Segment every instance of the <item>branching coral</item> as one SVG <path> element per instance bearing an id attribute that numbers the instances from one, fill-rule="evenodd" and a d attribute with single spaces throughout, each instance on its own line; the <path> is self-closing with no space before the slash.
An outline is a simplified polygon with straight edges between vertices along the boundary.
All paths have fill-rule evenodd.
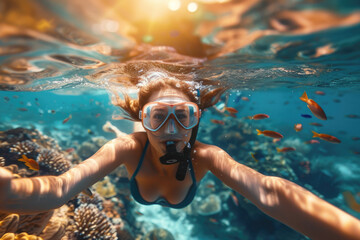
<path id="1" fill-rule="evenodd" d="M 1 221 L 0 222 L 0 236 L 8 232 L 16 232 L 17 228 L 18 230 L 19 219 L 19 215 L 17 214 L 11 214 L 7 216 Z"/>
<path id="2" fill-rule="evenodd" d="M 54 175 L 59 175 L 67 171 L 71 168 L 71 164 L 70 161 L 64 158 L 63 155 L 58 152 L 53 150 L 43 149 L 40 153 L 37 158 L 37 162 L 39 163 L 40 169 L 42 173 Z"/>
<path id="3" fill-rule="evenodd" d="M 0 157 L 0 167 L 6 166 L 5 165 L 5 158 L 4 157 Z"/>
<path id="4" fill-rule="evenodd" d="M 11 233 L 7 233 L 3 235 L 0 239 L 1 240 L 43 240 L 42 238 L 34 235 L 28 235 L 27 233 L 23 232 L 24 233 L 17 234 Z"/>
<path id="5" fill-rule="evenodd" d="M 26 141 L 22 141 L 15 144 L 10 148 L 10 152 L 12 152 L 16 153 L 20 155 L 24 155 L 29 154 L 35 152 L 39 149 L 39 145 L 29 140 L 24 140 Z"/>
<path id="6" fill-rule="evenodd" d="M 91 204 L 83 204 L 75 210 L 75 214 L 74 218 L 76 227 L 75 234 L 78 240 L 88 239 L 95 240 L 117 240 L 116 230 L 109 220 L 95 205 Z"/>

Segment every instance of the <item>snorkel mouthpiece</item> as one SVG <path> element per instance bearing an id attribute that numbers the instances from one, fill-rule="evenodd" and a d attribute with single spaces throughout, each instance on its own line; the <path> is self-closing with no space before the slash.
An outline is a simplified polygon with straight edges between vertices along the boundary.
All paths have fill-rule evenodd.
<path id="1" fill-rule="evenodd" d="M 179 165 L 176 174 L 176 179 L 180 181 L 184 180 L 185 178 L 188 165 L 188 159 L 186 159 L 186 155 L 182 152 L 177 152 L 175 142 L 171 141 L 167 141 L 169 142 L 166 142 L 166 154 L 159 158 L 160 162 L 163 164 L 168 165 L 172 164 L 179 163 Z M 184 147 L 187 148 L 189 147 Z"/>
<path id="2" fill-rule="evenodd" d="M 185 156 L 181 153 L 177 152 L 175 142 L 171 141 L 167 141 L 169 142 L 166 142 L 166 154 L 161 157 L 160 158 L 160 162 L 163 164 L 168 165 L 177 163 L 183 159 L 184 157 Z"/>

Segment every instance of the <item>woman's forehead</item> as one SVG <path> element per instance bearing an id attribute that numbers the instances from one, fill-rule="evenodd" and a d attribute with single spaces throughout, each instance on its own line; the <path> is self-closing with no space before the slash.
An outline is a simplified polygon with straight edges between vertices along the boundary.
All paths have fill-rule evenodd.
<path id="1" fill-rule="evenodd" d="M 150 102 L 162 98 L 168 98 L 183 99 L 184 101 L 188 101 L 190 100 L 186 94 L 185 94 L 181 91 L 177 89 L 169 88 L 165 88 L 167 89 L 162 89 L 158 91 L 153 92 L 148 101 Z"/>

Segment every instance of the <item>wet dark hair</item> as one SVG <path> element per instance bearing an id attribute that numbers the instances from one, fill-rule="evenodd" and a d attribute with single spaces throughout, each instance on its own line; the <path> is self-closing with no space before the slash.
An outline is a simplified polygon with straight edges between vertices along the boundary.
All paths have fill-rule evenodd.
<path id="1" fill-rule="evenodd" d="M 223 87 L 211 88 L 211 86 L 207 86 L 198 91 L 200 92 L 199 97 L 197 91 L 194 86 L 185 81 L 179 80 L 172 78 L 161 78 L 149 82 L 140 87 L 138 94 L 138 99 L 133 99 L 127 94 L 123 92 L 124 100 L 115 92 L 115 97 L 112 102 L 115 106 L 119 106 L 123 111 L 124 115 L 122 118 L 131 120 L 136 121 L 140 121 L 139 116 L 139 112 L 148 101 L 152 93 L 158 90 L 163 89 L 170 88 L 179 90 L 185 94 L 189 98 L 191 102 L 198 103 L 199 109 L 203 110 L 207 108 L 212 106 L 217 103 L 221 96 L 228 88 Z"/>

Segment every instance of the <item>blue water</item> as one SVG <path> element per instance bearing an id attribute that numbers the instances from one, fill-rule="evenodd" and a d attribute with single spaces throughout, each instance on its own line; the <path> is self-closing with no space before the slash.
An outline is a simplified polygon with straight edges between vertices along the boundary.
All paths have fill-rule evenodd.
<path id="1" fill-rule="evenodd" d="M 297 176 L 295 182 L 307 188 L 355 217 L 360 218 L 360 214 L 347 205 L 341 193 L 350 190 L 360 203 L 360 143 L 360 85 L 360 1 L 278 1 L 261 1 L 248 9 L 242 14 L 235 11 L 242 3 L 234 4 L 233 8 L 224 7 L 225 14 L 216 15 L 215 9 L 202 7 L 197 13 L 187 18 L 203 28 L 206 21 L 225 18 L 230 15 L 239 21 L 219 21 L 199 38 L 214 52 L 223 52 L 213 55 L 195 54 L 196 46 L 191 56 L 186 47 L 177 45 L 176 39 L 167 43 L 179 51 L 181 56 L 160 57 L 154 61 L 145 58 L 136 60 L 138 71 L 127 71 L 123 66 L 129 58 L 129 50 L 144 43 L 132 39 L 122 32 L 128 22 L 138 27 L 135 16 L 130 16 L 135 10 L 129 7 L 129 12 L 112 2 L 120 18 L 105 4 L 97 4 L 90 0 L 88 7 L 79 1 L 61 3 L 57 1 L 39 1 L 32 2 L 24 1 L 25 6 L 38 10 L 38 15 L 34 16 L 17 7 L 18 2 L 5 1 L 3 11 L 0 34 L 0 131 L 18 127 L 34 128 L 55 139 L 63 149 L 78 148 L 81 144 L 96 136 L 112 139 L 115 134 L 104 132 L 102 126 L 109 120 L 123 132 L 131 133 L 132 123 L 126 120 L 115 120 L 111 118 L 121 112 L 111 103 L 110 89 L 132 91 L 136 88 L 135 84 L 126 84 L 148 70 L 149 63 L 166 63 L 175 69 L 172 73 L 184 77 L 195 76 L 195 80 L 210 79 L 228 87 L 228 106 L 239 110 L 235 118 L 205 112 L 201 120 L 199 140 L 220 146 L 225 143 L 212 136 L 234 131 L 237 123 L 248 123 L 252 135 L 247 139 L 248 145 L 238 147 L 237 151 L 231 150 L 230 154 L 239 162 L 251 165 L 250 149 L 259 144 L 272 141 L 256 134 L 256 129 L 277 131 L 284 135 L 283 143 L 271 147 L 272 151 L 278 146 L 292 146 L 297 148 L 299 155 L 285 155 Z M 199 217 L 188 211 L 179 212 L 134 204 L 144 215 L 134 217 L 140 222 L 146 222 L 145 229 L 150 230 L 155 226 L 167 229 L 178 239 L 279 239 L 279 232 L 283 232 L 283 239 L 306 239 L 301 235 L 262 214 L 256 209 L 235 208 L 230 199 L 222 201 L 223 210 L 220 215 Z M 293 18 L 278 20 L 288 29 L 283 31 L 272 22 L 277 15 L 286 10 L 300 12 L 309 10 L 326 12 L 335 18 L 323 17 L 317 11 L 307 18 L 292 14 Z M 51 30 L 44 30 L 29 21 L 11 21 L 10 11 L 29 14 L 35 19 L 51 19 Z M 316 118 L 299 98 L 304 91 L 322 107 L 329 119 L 325 121 Z M 335 136 L 341 140 L 341 144 L 334 144 L 318 139 L 321 143 L 309 145 L 303 143 L 313 138 L 310 130 Z M 302 169 L 299 163 L 304 160 L 311 162 L 311 174 L 305 177 L 300 174 Z M 271 118 L 257 121 L 246 118 L 257 113 L 267 113 Z M 107 24 L 117 29 L 101 32 L 95 31 L 96 26 Z M 211 123 L 212 118 L 225 121 L 224 126 Z M 296 132 L 293 126 L 299 122 L 303 125 L 302 131 Z M 291 177 L 280 170 L 275 174 L 285 178 Z M 207 228 L 212 217 L 216 219 L 216 223 Z M 72 118 L 67 123 L 61 123 L 71 114 Z M 10 28 L 15 27 L 14 34 L 7 34 Z M 20 59 L 20 68 L 12 63 Z M 301 114 L 309 114 L 313 118 L 303 118 Z M 197 201 L 201 201 L 205 197 L 199 193 Z M 206 176 L 220 186 L 213 176 Z M 323 91 L 326 95 L 318 95 L 315 91 Z M 265 159 L 265 155 L 259 157 L 260 164 Z M 323 126 L 314 126 L 309 123 L 319 123 Z M 76 12 L 80 4 L 85 8 Z M 154 32 L 154 41 L 149 43 L 155 45 L 156 36 Z M 244 101 L 240 97 L 247 97 L 250 101 Z M 217 189 L 219 195 L 225 191 Z M 119 79 L 126 79 L 122 82 L 115 82 Z M 179 216 L 183 223 L 176 221 Z M 260 34 L 255 39 L 252 34 Z"/>

